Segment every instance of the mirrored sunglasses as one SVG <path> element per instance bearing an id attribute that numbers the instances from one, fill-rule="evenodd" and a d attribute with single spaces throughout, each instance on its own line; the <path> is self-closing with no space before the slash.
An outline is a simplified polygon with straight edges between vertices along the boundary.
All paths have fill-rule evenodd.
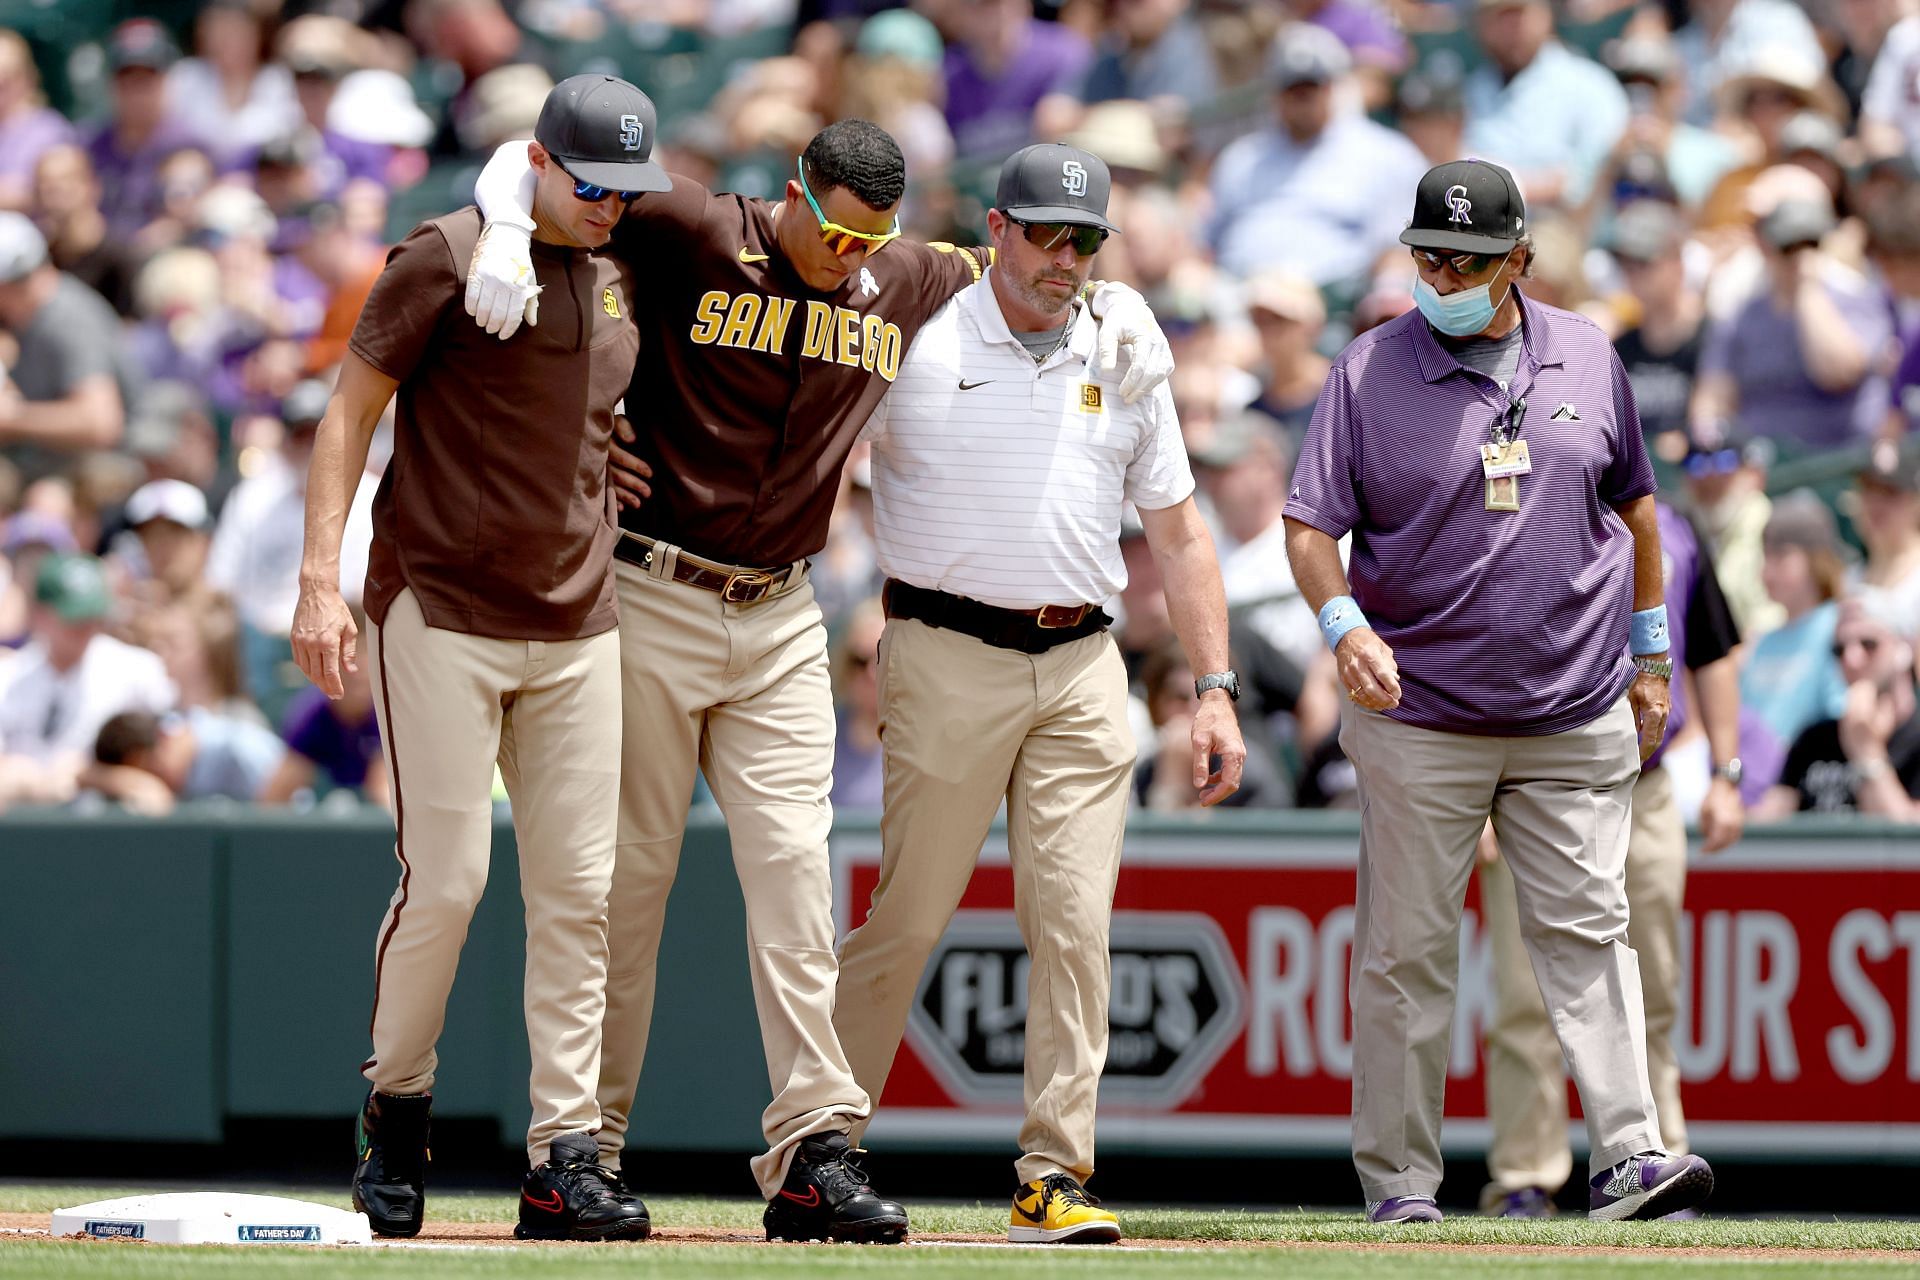
<path id="1" fill-rule="evenodd" d="M 581 181 L 575 178 L 573 193 L 577 200 L 588 203 L 597 203 L 613 195 L 617 195 L 623 203 L 633 201 L 641 192 L 612 189 Z M 561 166 L 562 172 L 572 177 L 571 173 Z"/>
<path id="2" fill-rule="evenodd" d="M 797 170 L 802 191 L 818 223 L 821 240 L 836 257 L 843 256 L 858 247 L 865 246 L 868 253 L 876 252 L 880 247 L 901 235 L 901 231 L 897 218 L 891 229 L 881 233 L 865 232 L 845 227 L 829 220 L 811 191 L 805 174 L 804 157 L 797 159 Z"/>
<path id="3" fill-rule="evenodd" d="M 1430 270 L 1438 271 L 1443 265 L 1451 265 L 1455 273 L 1462 276 L 1476 275 L 1484 271 L 1495 259 L 1491 254 L 1460 253 L 1446 254 L 1417 248 L 1412 250 L 1412 255 L 1418 263 Z"/>
<path id="4" fill-rule="evenodd" d="M 1097 253 L 1109 234 L 1106 229 L 1096 226 L 1077 224 L 1027 222 L 1009 214 L 1007 219 L 1023 229 L 1026 241 L 1048 252 L 1055 252 L 1064 243 L 1070 243 L 1077 256 L 1088 257 Z"/>

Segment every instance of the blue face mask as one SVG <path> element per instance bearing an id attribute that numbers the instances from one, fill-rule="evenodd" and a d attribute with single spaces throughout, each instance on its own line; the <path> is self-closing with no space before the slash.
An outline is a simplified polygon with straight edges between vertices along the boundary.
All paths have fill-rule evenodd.
<path id="1" fill-rule="evenodd" d="M 1508 259 L 1503 258 L 1501 267 L 1486 284 L 1444 295 L 1439 292 L 1423 278 L 1416 279 L 1413 296 L 1420 313 L 1438 331 L 1452 337 L 1469 337 L 1480 333 L 1490 325 L 1498 309 L 1492 298 L 1491 289 Z"/>

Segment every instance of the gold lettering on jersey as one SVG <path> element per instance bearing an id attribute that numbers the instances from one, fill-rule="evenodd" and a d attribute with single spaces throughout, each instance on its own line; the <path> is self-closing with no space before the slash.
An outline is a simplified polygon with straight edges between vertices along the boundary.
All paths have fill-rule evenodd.
<path id="1" fill-rule="evenodd" d="M 786 334 L 796 303 L 794 299 L 768 296 L 762 321 L 751 348 L 756 351 L 777 354 L 784 351 Z"/>
<path id="2" fill-rule="evenodd" d="M 762 299 L 761 295 L 750 293 L 741 293 L 733 298 L 727 313 L 727 318 L 719 338 L 719 345 L 727 347 L 744 347 L 749 345 L 754 326 L 759 317 Z"/>
<path id="3" fill-rule="evenodd" d="M 696 306 L 695 323 L 689 335 L 691 341 L 697 344 L 705 345 L 713 343 L 719 332 L 730 295 L 718 290 L 704 293 Z"/>
<path id="4" fill-rule="evenodd" d="M 856 368 L 860 362 L 860 338 L 861 318 L 858 313 L 843 307 L 835 307 L 837 350 L 837 363 Z"/>
<path id="5" fill-rule="evenodd" d="M 866 313 L 816 300 L 805 300 L 805 319 L 800 356 L 878 373 L 889 383 L 896 377 L 906 344 L 899 326 L 874 313 Z M 688 338 L 696 344 L 721 346 L 779 356 L 785 352 L 788 333 L 800 300 L 758 293 L 711 291 L 700 297 Z"/>
<path id="6" fill-rule="evenodd" d="M 814 300 L 807 300 L 807 316 L 802 353 L 804 358 L 829 359 L 828 352 L 831 339 L 833 310 L 828 304 Z"/>
<path id="7" fill-rule="evenodd" d="M 617 319 L 621 318 L 621 314 L 616 296 L 610 288 L 604 288 L 602 296 L 603 311 L 611 317 Z"/>
<path id="8" fill-rule="evenodd" d="M 1080 401 L 1081 410 L 1086 413 L 1095 414 L 1102 412 L 1103 406 L 1102 391 L 1098 385 L 1090 383 L 1083 383 L 1081 388 Z"/>

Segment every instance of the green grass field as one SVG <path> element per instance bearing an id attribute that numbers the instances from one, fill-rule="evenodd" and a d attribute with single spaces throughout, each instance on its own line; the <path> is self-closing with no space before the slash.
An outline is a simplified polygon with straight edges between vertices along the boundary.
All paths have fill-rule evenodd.
<path id="1" fill-rule="evenodd" d="M 1524 1223 L 1456 1216 L 1437 1227 L 1370 1227 L 1351 1213 L 1138 1209 L 1117 1206 L 1130 1243 L 1161 1248 L 1005 1249 L 938 1243 L 902 1248 L 671 1243 L 607 1246 L 453 1246 L 355 1250 L 184 1247 L 63 1241 L 0 1234 L 0 1277 L 132 1277 L 172 1280 L 206 1276 L 457 1278 L 505 1276 L 819 1278 L 899 1274 L 914 1280 L 976 1280 L 990 1267 L 998 1280 L 1041 1275 L 1117 1280 L 1123 1277 L 1249 1276 L 1419 1278 L 1569 1275 L 1585 1280 L 1619 1276 L 1887 1277 L 1920 1273 L 1920 1222 L 1713 1219 L 1681 1224 L 1605 1224 L 1570 1218 Z M 739 1200 L 656 1199 L 649 1203 L 657 1228 L 710 1227 L 757 1233 L 761 1205 Z M 56 1207 L 136 1193 L 140 1187 L 0 1185 L 0 1214 L 45 1214 Z M 1005 1209 L 997 1205 L 915 1204 L 916 1232 L 994 1234 L 1005 1230 Z M 515 1202 L 498 1194 L 444 1193 L 431 1198 L 431 1221 L 510 1224 Z M 346 1206 L 338 1189 L 233 1187 Z M 1856 1250 L 1905 1251 L 1906 1258 L 1850 1256 Z"/>

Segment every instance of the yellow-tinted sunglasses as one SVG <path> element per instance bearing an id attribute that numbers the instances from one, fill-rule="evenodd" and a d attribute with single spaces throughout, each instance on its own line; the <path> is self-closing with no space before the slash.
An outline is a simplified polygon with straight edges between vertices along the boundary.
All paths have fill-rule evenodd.
<path id="1" fill-rule="evenodd" d="M 810 207 L 818 220 L 820 237 L 836 257 L 846 254 L 858 245 L 866 244 L 868 253 L 875 252 L 886 243 L 899 237 L 901 233 L 897 218 L 893 227 L 884 233 L 864 232 L 845 227 L 828 220 L 809 187 L 804 168 L 804 156 L 797 159 L 797 170 L 801 187 Z"/>

